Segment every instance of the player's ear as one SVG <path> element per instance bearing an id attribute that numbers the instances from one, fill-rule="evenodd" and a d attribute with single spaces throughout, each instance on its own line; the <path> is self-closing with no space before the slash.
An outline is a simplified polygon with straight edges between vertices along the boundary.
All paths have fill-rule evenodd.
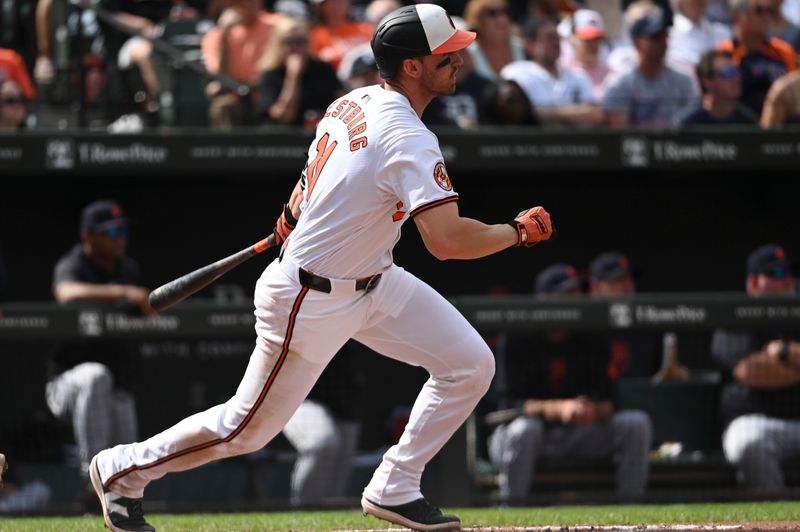
<path id="1" fill-rule="evenodd" d="M 408 58 L 403 60 L 401 64 L 401 68 L 404 73 L 411 77 L 416 78 L 420 77 L 421 73 L 421 61 L 417 58 Z"/>

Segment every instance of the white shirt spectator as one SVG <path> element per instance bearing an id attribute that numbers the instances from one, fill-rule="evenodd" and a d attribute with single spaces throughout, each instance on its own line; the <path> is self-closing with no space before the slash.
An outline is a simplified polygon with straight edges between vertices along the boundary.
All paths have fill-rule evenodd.
<path id="1" fill-rule="evenodd" d="M 718 44 L 731 37 L 731 29 L 722 24 L 711 22 L 703 17 L 699 25 L 694 24 L 690 19 L 679 13 L 674 13 L 673 24 L 669 34 L 668 47 L 668 60 L 673 65 L 680 65 L 693 68 L 697 63 L 704 52 L 716 48 Z"/>
<path id="2" fill-rule="evenodd" d="M 501 78 L 513 81 L 518 84 L 535 107 L 555 107 L 571 105 L 582 103 L 597 103 L 594 93 L 591 80 L 582 72 L 566 68 L 557 68 L 558 77 L 554 77 L 546 70 L 535 62 L 529 61 L 515 61 L 505 66 L 500 73 Z"/>
<path id="3" fill-rule="evenodd" d="M 789 22 L 796 26 L 800 26 L 800 0 L 784 0 L 783 4 L 781 9 L 784 16 Z"/>

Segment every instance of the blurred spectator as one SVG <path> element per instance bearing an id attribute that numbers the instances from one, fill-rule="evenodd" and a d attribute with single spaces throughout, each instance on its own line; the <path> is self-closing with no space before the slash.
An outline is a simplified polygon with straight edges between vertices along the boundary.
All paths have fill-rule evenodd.
<path id="1" fill-rule="evenodd" d="M 691 78 L 667 66 L 664 60 L 667 49 L 667 27 L 664 17 L 656 13 L 650 13 L 634 22 L 631 28 L 631 34 L 638 56 L 638 66 L 627 73 L 612 73 L 607 80 L 603 106 L 606 112 L 607 124 L 613 127 L 664 127 L 671 124 L 676 114 L 686 106 L 695 102 L 697 97 Z"/>
<path id="2" fill-rule="evenodd" d="M 25 127 L 28 115 L 28 103 L 24 97 L 21 87 L 13 80 L 10 79 L 0 82 L 0 131 L 16 130 L 17 131 Z M 2 276 L 2 272 L 0 272 L 0 279 Z"/>
<path id="3" fill-rule="evenodd" d="M 134 36 L 120 30 L 110 23 L 103 22 L 106 44 L 111 60 L 116 61 L 116 67 L 122 76 L 122 80 L 132 93 L 131 97 L 137 108 L 151 119 L 156 119 L 160 92 L 159 82 L 152 59 L 153 48 L 150 40 L 156 37 L 156 24 L 169 18 L 173 2 L 150 0 L 99 0 L 98 6 L 110 13 L 116 22 L 136 32 Z M 137 74 L 139 78 L 132 78 L 131 74 Z"/>
<path id="4" fill-rule="evenodd" d="M 663 15 L 663 10 L 654 4 L 652 0 L 635 0 L 626 7 L 623 16 L 623 29 L 622 34 L 618 40 L 611 43 L 612 49 L 607 58 L 607 65 L 612 72 L 625 73 L 636 68 L 639 60 L 637 51 L 633 44 L 633 39 L 630 31 L 634 23 L 641 18 L 649 14 L 658 15 Z"/>
<path id="5" fill-rule="evenodd" d="M 668 60 L 671 65 L 683 67 L 683 72 L 691 72 L 700 59 L 703 53 L 716 47 L 722 42 L 731 37 L 731 32 L 729 27 L 723 24 L 709 21 L 706 16 L 709 0 L 672 0 L 674 13 L 672 26 L 669 33 L 668 48 Z"/>
<path id="6" fill-rule="evenodd" d="M 606 41 L 607 35 L 603 19 L 599 12 L 587 9 L 579 9 L 572 15 L 570 27 L 571 31 L 569 39 L 572 53 L 568 58 L 562 55 L 560 63 L 562 67 L 583 72 L 591 81 L 594 95 L 597 101 L 601 101 L 603 94 L 603 83 L 610 71 L 607 65 L 601 49 Z"/>
<path id="7" fill-rule="evenodd" d="M 500 79 L 491 86 L 486 96 L 487 100 L 485 107 L 486 111 L 483 123 L 485 125 L 530 126 L 539 125 L 539 120 L 531 103 L 519 85 L 513 81 Z"/>
<path id="8" fill-rule="evenodd" d="M 310 10 L 308 4 L 302 0 L 278 0 L 274 2 L 272 9 L 273 9 L 274 13 L 304 20 L 308 20 L 310 17 Z"/>
<path id="9" fill-rule="evenodd" d="M 542 18 L 552 18 L 559 21 L 564 17 L 568 16 L 576 10 L 576 4 L 571 0 L 529 0 L 526 2 L 527 10 L 527 19 Z"/>
<path id="10" fill-rule="evenodd" d="M 396 9 L 402 7 L 403 3 L 397 0 L 372 0 L 367 6 L 364 13 L 364 17 L 366 22 L 374 26 L 376 26 L 383 17 Z"/>
<path id="11" fill-rule="evenodd" d="M 296 19 L 284 18 L 274 27 L 270 41 L 258 64 L 262 72 L 260 86 L 260 97 L 255 107 L 255 123 L 269 122 L 296 125 L 304 125 L 309 128 L 315 128 L 327 108 L 333 101 L 345 92 L 330 64 L 310 56 L 308 27 L 305 22 Z"/>
<path id="12" fill-rule="evenodd" d="M 222 0 L 223 9 L 217 20 L 216 27 L 207 32 L 202 39 L 202 48 L 206 69 L 212 73 L 223 74 L 254 89 L 258 87 L 261 75 L 258 65 L 270 41 L 275 25 L 286 18 L 282 15 L 273 14 L 263 9 L 260 0 Z M 209 111 L 210 121 L 214 127 L 229 128 L 245 124 L 250 117 L 251 109 L 254 99 L 252 95 L 243 97 L 238 94 L 229 92 L 217 81 L 212 81 L 207 86 L 206 91 L 211 101 Z"/>
<path id="13" fill-rule="evenodd" d="M 560 40 L 556 26 L 556 21 L 552 19 L 535 19 L 527 22 L 523 30 L 526 51 L 531 60 L 513 62 L 502 69 L 500 77 L 514 81 L 522 88 L 528 98 L 532 102 L 541 121 L 547 123 L 589 126 L 599 124 L 602 120 L 603 116 L 594 94 L 591 80 L 582 72 L 557 66 L 560 53 Z"/>
<path id="14" fill-rule="evenodd" d="M 779 127 L 786 124 L 800 124 L 800 71 L 796 71 L 783 76 L 774 82 L 767 94 L 760 120 L 761 127 L 766 128 Z"/>
<path id="15" fill-rule="evenodd" d="M 772 7 L 769 33 L 771 37 L 776 37 L 790 44 L 796 52 L 800 52 L 800 24 L 791 22 L 784 14 L 783 9 L 784 0 L 769 0 Z"/>
<path id="16" fill-rule="evenodd" d="M 464 11 L 464 21 L 477 35 L 476 40 L 466 49 L 473 61 L 475 70 L 478 74 L 490 80 L 496 80 L 501 69 L 512 62 L 526 59 L 523 45 L 518 36 L 514 34 L 514 25 L 509 16 L 508 6 L 505 0 L 470 0 L 466 5 Z"/>
<path id="17" fill-rule="evenodd" d="M 341 498 L 345 495 L 360 434 L 366 376 L 357 358 L 356 344 L 351 340 L 336 354 L 306 398 L 283 429 L 283 434 L 298 452 L 291 478 L 291 501 L 293 505 L 306 506 L 319 503 L 332 498 Z"/>
<path id="18" fill-rule="evenodd" d="M 722 414 L 725 427 L 722 444 L 726 458 L 737 467 L 740 484 L 749 488 L 773 491 L 782 489 L 785 483 L 780 463 L 800 454 L 800 338 L 796 329 L 790 331 L 766 331 L 760 332 L 724 330 L 715 331 L 712 340 L 712 356 L 728 371 L 731 382 L 724 387 L 721 399 Z M 795 295 L 796 284 L 786 252 L 779 245 L 769 244 L 757 248 L 748 256 L 746 264 L 746 291 L 750 297 Z"/>
<path id="19" fill-rule="evenodd" d="M 685 108 L 676 118 L 675 124 L 684 126 L 691 125 L 710 125 L 739 124 L 754 125 L 758 124 L 758 117 L 738 101 L 741 94 L 741 76 L 739 67 L 734 64 L 731 53 L 717 50 L 711 50 L 704 53 L 697 65 L 696 70 L 702 89 L 702 96 L 699 105 L 693 108 Z"/>
<path id="20" fill-rule="evenodd" d="M 52 14 L 53 0 L 38 0 L 36 6 L 36 14 L 35 19 L 37 39 L 37 57 L 34 69 L 34 78 L 41 83 L 49 83 L 55 75 L 54 54 L 54 34 L 52 26 Z"/>
<path id="21" fill-rule="evenodd" d="M 77 445 L 81 472 L 85 476 L 88 500 L 97 501 L 88 480 L 89 460 L 100 450 L 138 437 L 138 426 L 134 399 L 129 391 L 136 367 L 136 355 L 127 343 L 92 338 L 89 342 L 66 342 L 58 346 L 49 362 L 46 395 L 47 405 L 56 417 L 71 424 Z M 86 205 L 81 215 L 80 232 L 81 242 L 60 258 L 53 272 L 53 290 L 56 301 L 62 305 L 116 306 L 121 310 L 147 315 L 154 313 L 148 302 L 148 290 L 138 284 L 139 267 L 127 254 L 129 223 L 118 204 L 109 200 L 99 200 Z"/>
<path id="22" fill-rule="evenodd" d="M 594 335 L 571 334 L 562 330 L 551 330 L 536 336 L 509 336 L 506 351 L 508 356 L 506 377 L 510 381 L 503 387 L 509 392 L 504 406 L 521 407 L 522 414 L 510 421 L 499 425 L 489 437 L 489 456 L 500 471 L 500 497 L 512 501 L 526 495 L 531 487 L 537 459 L 590 459 L 613 458 L 617 459 L 616 484 L 618 493 L 630 496 L 643 494 L 647 483 L 652 430 L 650 418 L 641 411 L 616 411 L 612 401 L 613 385 L 607 377 L 608 351 Z M 582 280 L 570 264 L 554 264 L 537 275 L 535 285 L 537 294 L 546 297 L 580 297 Z"/>
<path id="23" fill-rule="evenodd" d="M 351 89 L 359 88 L 365 86 L 378 84 L 382 83 L 370 44 L 366 43 L 354 48 L 347 52 L 343 58 L 337 72 L 337 76 L 344 87 Z"/>
<path id="24" fill-rule="evenodd" d="M 731 11 L 735 37 L 722 43 L 720 49 L 731 52 L 735 63 L 740 67 L 742 75 L 742 93 L 741 100 L 755 115 L 760 116 L 764 100 L 769 89 L 773 82 L 788 72 L 795 70 L 796 66 L 795 53 L 789 44 L 777 38 L 768 36 L 771 15 L 774 9 L 769 0 L 731 0 Z"/>
<path id="25" fill-rule="evenodd" d="M 330 64 L 335 72 L 338 68 L 339 64 L 345 54 L 354 47 L 371 41 L 374 25 L 364 22 L 359 22 L 352 19 L 350 12 L 352 0 L 310 0 L 314 8 L 316 20 L 311 29 L 311 53 L 317 58 Z"/>
<path id="26" fill-rule="evenodd" d="M 784 16 L 788 21 L 797 26 L 800 26 L 800 0 L 784 0 L 781 9 Z"/>
<path id="27" fill-rule="evenodd" d="M 11 80 L 15 81 L 27 101 L 34 101 L 36 97 L 36 90 L 31 79 L 23 59 L 21 55 L 12 49 L 0 48 L 0 82 Z"/>
<path id="28" fill-rule="evenodd" d="M 422 117 L 424 123 L 429 126 L 454 126 L 464 129 L 475 129 L 484 120 L 486 112 L 485 108 L 487 95 L 494 83 L 475 71 L 472 58 L 468 52 L 461 52 L 463 63 L 456 73 L 456 88 L 454 94 L 440 96 L 432 101 L 426 109 Z"/>

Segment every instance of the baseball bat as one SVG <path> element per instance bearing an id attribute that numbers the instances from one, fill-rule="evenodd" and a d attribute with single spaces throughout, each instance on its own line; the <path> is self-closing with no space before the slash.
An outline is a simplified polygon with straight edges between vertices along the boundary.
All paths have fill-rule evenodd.
<path id="1" fill-rule="evenodd" d="M 156 311 L 162 311 L 179 302 L 210 284 L 227 272 L 256 255 L 275 246 L 275 235 L 271 234 L 266 238 L 238 252 L 207 265 L 175 279 L 151 291 L 149 295 L 149 303 Z"/>

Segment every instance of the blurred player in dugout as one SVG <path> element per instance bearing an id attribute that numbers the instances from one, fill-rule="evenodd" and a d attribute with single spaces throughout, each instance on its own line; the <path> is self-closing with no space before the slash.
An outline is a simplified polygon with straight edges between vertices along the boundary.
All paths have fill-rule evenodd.
<path id="1" fill-rule="evenodd" d="M 48 406 L 56 417 L 71 424 L 78 449 L 81 471 L 86 474 L 91 457 L 102 449 L 139 437 L 134 398 L 128 390 L 136 366 L 134 356 L 127 342 L 93 339 L 87 342 L 66 342 L 57 346 L 49 362 L 46 398 Z M 53 290 L 56 301 L 62 305 L 109 306 L 146 315 L 154 313 L 148 302 L 148 289 L 139 285 L 139 268 L 136 262 L 127 256 L 129 222 L 116 202 L 109 200 L 100 200 L 89 204 L 82 211 L 80 226 L 80 242 L 59 259 L 53 273 Z"/>
<path id="2" fill-rule="evenodd" d="M 497 426 L 489 438 L 489 456 L 500 472 L 500 497 L 507 502 L 518 501 L 529 494 L 538 458 L 559 459 L 615 459 L 617 492 L 626 497 L 643 494 L 647 483 L 653 424 L 646 413 L 634 410 L 617 411 L 613 401 L 613 381 L 608 378 L 609 360 L 607 343 L 597 335 L 573 334 L 563 330 L 553 330 L 538 335 L 508 336 L 504 374 L 508 382 L 500 384 L 506 392 L 503 407 L 521 407 L 523 414 L 509 422 Z M 535 292 L 543 297 L 575 297 L 581 294 L 582 280 L 572 265 L 555 264 L 541 271 L 535 282 Z"/>
<path id="3" fill-rule="evenodd" d="M 723 390 L 721 401 L 722 415 L 725 426 L 722 443 L 726 458 L 738 468 L 738 481 L 745 487 L 758 490 L 775 491 L 784 488 L 784 477 L 781 466 L 784 461 L 800 455 L 800 333 L 795 330 L 749 331 L 717 330 L 712 337 L 712 355 L 728 372 L 728 383 Z M 792 274 L 791 264 L 783 248 L 775 244 L 766 244 L 752 251 L 746 262 L 746 292 L 752 297 L 791 295 L 796 294 L 796 281 Z"/>

